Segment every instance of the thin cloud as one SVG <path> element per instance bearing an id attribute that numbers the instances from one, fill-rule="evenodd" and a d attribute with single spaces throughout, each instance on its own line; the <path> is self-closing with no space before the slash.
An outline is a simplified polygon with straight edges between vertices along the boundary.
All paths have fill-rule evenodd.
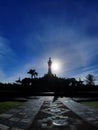
<path id="1" fill-rule="evenodd" d="M 7 39 L 1 36 L 0 37 L 0 60 L 14 59 L 15 54 L 14 53 L 10 46 L 10 45 Z M 0 63 L 1 63 L 1 62 L 0 61 Z"/>
<path id="2" fill-rule="evenodd" d="M 9 76 L 8 71 L 10 72 L 11 70 L 10 66 L 11 68 L 12 65 L 11 64 L 15 62 L 16 62 L 16 56 L 14 52 L 11 48 L 8 40 L 5 38 L 1 36 L 0 37 L 0 72 L 1 74 L 0 79 L 4 80 L 3 79 L 7 77 L 5 76 Z"/>
<path id="3" fill-rule="evenodd" d="M 1 69 L 0 72 L 0 82 L 5 78 L 5 74 Z"/>

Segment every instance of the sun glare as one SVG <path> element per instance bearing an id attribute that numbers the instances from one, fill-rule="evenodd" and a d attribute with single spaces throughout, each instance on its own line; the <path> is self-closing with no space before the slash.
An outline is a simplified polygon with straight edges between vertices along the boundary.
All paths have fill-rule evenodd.
<path id="1" fill-rule="evenodd" d="M 52 63 L 52 71 L 55 72 L 59 72 L 60 70 L 60 63 L 55 61 L 55 62 Z"/>

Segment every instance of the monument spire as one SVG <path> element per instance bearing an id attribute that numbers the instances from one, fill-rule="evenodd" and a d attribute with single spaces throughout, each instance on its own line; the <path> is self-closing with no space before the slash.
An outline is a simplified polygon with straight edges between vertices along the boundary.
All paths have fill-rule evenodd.
<path id="1" fill-rule="evenodd" d="M 52 74 L 51 67 L 52 64 L 51 57 L 49 57 L 48 64 L 48 74 Z"/>

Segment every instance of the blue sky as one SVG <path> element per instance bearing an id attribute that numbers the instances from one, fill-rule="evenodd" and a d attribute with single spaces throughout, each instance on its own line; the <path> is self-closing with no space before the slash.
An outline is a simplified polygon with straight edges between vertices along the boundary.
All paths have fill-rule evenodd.
<path id="1" fill-rule="evenodd" d="M 0 82 L 13 82 L 20 77 L 22 78 L 28 76 L 27 71 L 32 68 L 39 72 L 39 76 L 43 76 L 47 71 L 47 61 L 49 57 L 52 57 L 52 61 L 57 60 L 61 63 L 61 71 L 56 75 L 63 77 L 73 77 L 85 79 L 85 76 L 90 73 L 95 75 L 97 80 L 98 74 L 98 59 L 97 61 L 98 53 L 98 0 L 0 0 Z"/>

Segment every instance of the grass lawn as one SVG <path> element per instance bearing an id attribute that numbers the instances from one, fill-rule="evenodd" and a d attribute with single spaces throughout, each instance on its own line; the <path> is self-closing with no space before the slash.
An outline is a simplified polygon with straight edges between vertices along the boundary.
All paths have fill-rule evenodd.
<path id="1" fill-rule="evenodd" d="M 6 110 L 8 110 L 12 108 L 14 108 L 18 106 L 23 104 L 25 102 L 12 101 L 6 101 L 4 102 L 0 102 L 0 113 Z"/>
<path id="2" fill-rule="evenodd" d="M 98 108 L 98 101 L 90 101 L 86 102 L 81 102 L 81 103 L 91 106 Z"/>

